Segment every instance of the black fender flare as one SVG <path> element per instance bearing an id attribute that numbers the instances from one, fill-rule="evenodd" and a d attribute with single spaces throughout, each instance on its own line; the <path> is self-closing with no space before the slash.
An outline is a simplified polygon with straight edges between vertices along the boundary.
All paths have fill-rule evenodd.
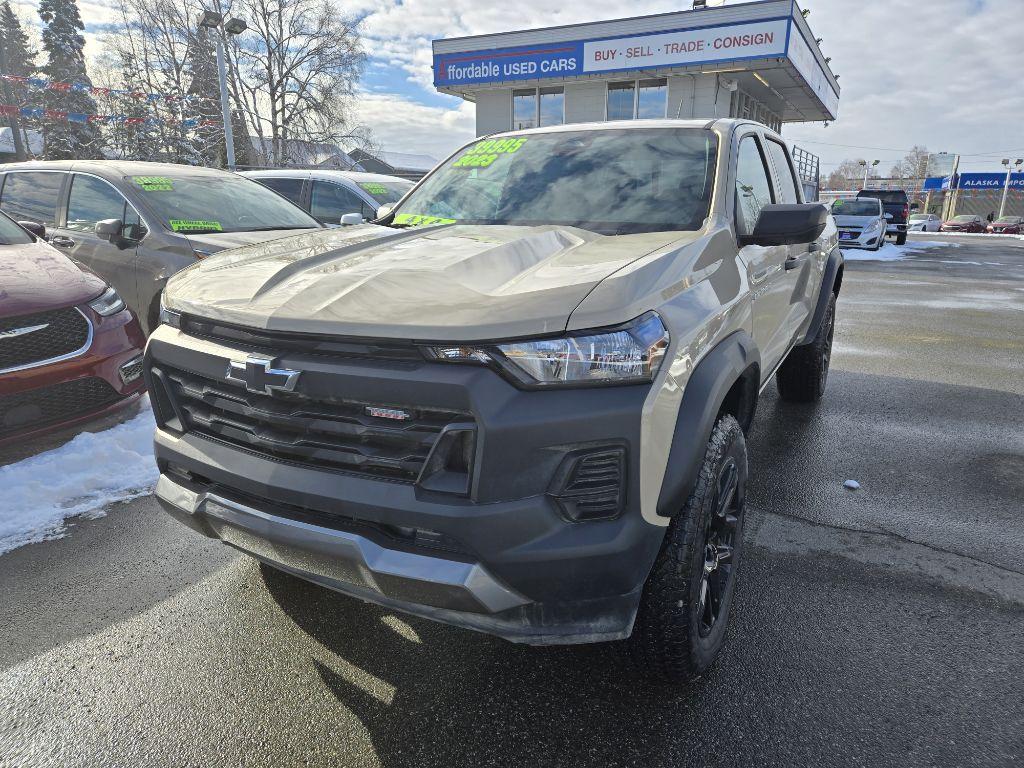
<path id="1" fill-rule="evenodd" d="M 672 517 L 682 509 L 691 494 L 721 407 L 731 388 L 753 364 L 760 371 L 760 353 L 754 341 L 747 332 L 741 330 L 730 335 L 710 351 L 697 365 L 685 386 L 657 506 L 658 516 Z M 754 397 L 756 397 L 760 382 L 754 383 Z"/>
<path id="2" fill-rule="evenodd" d="M 807 332 L 803 338 L 796 346 L 800 346 L 812 343 L 817 336 L 820 327 L 829 303 L 838 272 L 844 264 L 844 259 L 840 250 L 837 246 L 832 251 L 827 260 L 823 271 L 821 288 L 813 316 Z"/>

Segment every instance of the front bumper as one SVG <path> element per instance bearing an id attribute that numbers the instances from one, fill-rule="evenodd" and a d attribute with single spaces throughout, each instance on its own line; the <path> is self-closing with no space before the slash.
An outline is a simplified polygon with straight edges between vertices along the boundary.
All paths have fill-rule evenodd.
<path id="1" fill-rule="evenodd" d="M 0 445 L 21 441 L 83 424 L 116 412 L 138 401 L 145 390 L 145 383 L 140 371 L 145 340 L 137 321 L 130 311 L 126 310 L 107 317 L 102 317 L 83 306 L 82 311 L 92 325 L 92 338 L 88 348 L 73 357 L 30 367 L 0 375 L 0 400 L 23 402 L 14 418 L 7 412 L 8 424 L 0 417 Z M 48 416 L 47 398 L 73 399 L 57 410 L 61 415 L 57 417 Z M 35 414 L 23 409 L 35 409 Z"/>
<path id="2" fill-rule="evenodd" d="M 884 238 L 885 233 L 879 230 L 876 230 L 868 234 L 861 231 L 853 230 L 854 237 L 849 239 L 843 239 L 841 233 L 839 243 L 840 248 L 872 248 L 877 247 Z"/>
<path id="3" fill-rule="evenodd" d="M 285 351 L 274 364 L 304 371 L 298 386 L 314 386 L 319 373 L 333 390 L 379 406 L 452 408 L 472 415 L 477 435 L 471 489 L 463 494 L 441 492 L 413 483 L 332 470 L 302 462 L 284 461 L 191 430 L 177 431 L 164 424 L 156 431 L 155 453 L 162 476 L 156 494 L 165 509 L 192 528 L 304 579 L 383 606 L 534 645 L 618 640 L 629 636 L 643 586 L 666 530 L 643 521 L 639 509 L 639 422 L 647 387 L 615 387 L 587 390 L 522 391 L 486 368 L 423 361 L 398 368 L 348 359 L 329 360 Z M 569 520 L 554 491 L 566 461 L 575 455 L 611 444 L 625 449 L 623 507 L 615 517 L 577 522 Z M 159 371 L 178 367 L 222 379 L 229 359 L 240 351 L 162 327 L 151 338 L 146 359 L 159 423 L 162 398 Z"/>

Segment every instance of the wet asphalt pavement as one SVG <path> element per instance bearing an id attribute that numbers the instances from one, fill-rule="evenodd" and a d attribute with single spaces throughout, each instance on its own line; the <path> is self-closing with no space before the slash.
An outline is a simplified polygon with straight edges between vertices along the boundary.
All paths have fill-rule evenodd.
<path id="1" fill-rule="evenodd" d="M 827 400 L 814 409 L 781 404 L 770 386 L 762 398 L 750 445 L 752 482 L 747 542 L 730 637 L 719 663 L 706 678 L 685 689 L 637 683 L 612 646 L 537 650 L 391 613 L 272 572 L 173 523 L 147 498 L 111 508 L 106 518 L 79 522 L 67 538 L 21 548 L 0 559 L 0 766 L 605 766 L 1011 766 L 1024 764 L 1024 241 L 959 239 L 902 261 L 848 263 Z M 842 487 L 847 478 L 862 484 L 857 492 Z"/>

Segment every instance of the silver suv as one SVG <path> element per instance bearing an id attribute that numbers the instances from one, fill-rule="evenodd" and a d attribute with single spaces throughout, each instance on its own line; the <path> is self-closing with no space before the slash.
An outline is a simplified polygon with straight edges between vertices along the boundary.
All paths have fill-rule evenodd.
<path id="1" fill-rule="evenodd" d="M 662 678 L 688 679 L 703 673 L 723 645 L 740 559 L 748 473 L 745 440 L 761 390 L 775 377 L 783 399 L 810 402 L 822 398 L 828 371 L 836 299 L 844 273 L 835 224 L 822 205 L 807 204 L 783 139 L 758 123 L 725 119 L 570 125 L 490 136 L 467 145 L 439 166 L 378 222 L 292 237 L 224 252 L 176 275 L 167 285 L 162 325 L 150 340 L 145 367 L 157 417 L 158 498 L 166 510 L 193 528 L 296 576 L 387 607 L 532 644 L 625 640 L 646 668 Z"/>

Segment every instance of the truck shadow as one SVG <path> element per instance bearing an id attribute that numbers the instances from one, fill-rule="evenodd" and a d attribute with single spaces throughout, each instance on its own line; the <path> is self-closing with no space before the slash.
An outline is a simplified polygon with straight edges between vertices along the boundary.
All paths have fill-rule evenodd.
<path id="1" fill-rule="evenodd" d="M 687 739 L 687 713 L 699 710 L 703 689 L 716 686 L 717 670 L 691 686 L 665 687 L 641 680 L 628 662 L 621 644 L 546 648 L 523 646 L 399 614 L 341 596 L 264 566 L 262 575 L 272 596 L 295 623 L 343 661 L 336 670 L 315 659 L 313 663 L 328 690 L 363 723 L 383 766 L 530 765 L 606 765 L 611 754 L 645 766 L 665 755 L 666 740 Z"/>

